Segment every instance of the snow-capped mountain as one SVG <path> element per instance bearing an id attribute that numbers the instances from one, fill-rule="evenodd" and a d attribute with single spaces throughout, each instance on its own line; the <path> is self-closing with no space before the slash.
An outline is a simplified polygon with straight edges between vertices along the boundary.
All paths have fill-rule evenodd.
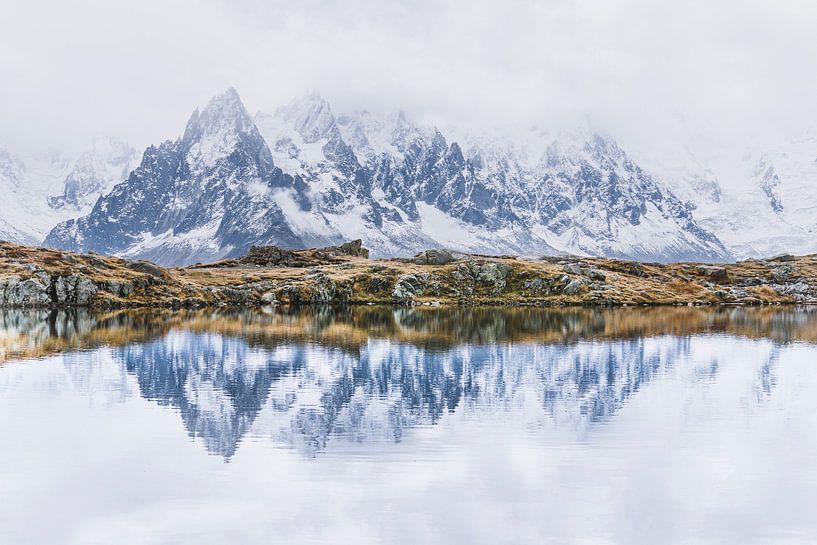
<path id="1" fill-rule="evenodd" d="M 285 174 L 273 164 L 269 149 L 234 90 L 214 98 L 201 112 L 194 110 L 182 137 L 147 148 L 139 166 L 107 195 L 98 200 L 90 214 L 82 218 L 61 223 L 47 237 L 45 245 L 85 251 L 146 257 L 161 263 L 181 263 L 219 258 L 232 253 L 242 253 L 250 244 L 260 241 L 274 241 L 286 246 L 299 246 L 303 241 L 293 233 L 273 195 L 274 191 L 291 190 L 298 193 L 306 191 L 301 180 Z M 295 205 L 300 209 L 308 209 L 310 202 L 302 201 Z"/>
<path id="2" fill-rule="evenodd" d="M 737 258 L 768 257 L 784 253 L 809 254 L 817 252 L 817 141 L 817 134 L 810 132 L 780 144 L 771 146 L 755 146 L 751 149 L 721 149 L 715 148 L 694 152 L 687 150 L 682 158 L 662 156 L 650 167 L 657 172 L 686 200 L 692 203 L 695 208 L 693 215 L 701 226 L 714 233 Z M 684 168 L 671 168 L 672 164 L 683 164 Z"/>
<path id="3" fill-rule="evenodd" d="M 133 148 L 126 143 L 115 139 L 98 137 L 94 139 L 92 148 L 80 154 L 72 162 L 64 179 L 62 193 L 48 198 L 49 205 L 55 209 L 70 208 L 87 212 L 100 195 L 109 193 L 115 184 L 121 182 L 138 163 L 139 155 Z"/>
<path id="4" fill-rule="evenodd" d="M 146 149 L 141 165 L 96 204 L 88 216 L 59 224 L 48 236 L 44 244 L 68 249 L 144 257 L 169 265 L 243 254 L 251 244 L 275 244 L 287 247 L 334 244 L 343 239 L 362 238 L 375 255 L 405 255 L 436 245 L 472 252 L 535 255 L 565 252 L 657 260 L 697 259 L 710 260 L 729 259 L 729 253 L 715 236 L 696 222 L 690 206 L 633 161 L 611 138 L 590 132 L 552 137 L 541 135 L 523 147 L 511 141 L 481 137 L 452 139 L 436 128 L 415 126 L 403 114 L 377 115 L 365 111 L 337 116 L 327 102 L 316 95 L 305 96 L 271 114 L 259 113 L 252 119 L 233 88 L 193 114 L 181 138 Z"/>
<path id="5" fill-rule="evenodd" d="M 0 189 L 4 198 L 0 201 L 0 238 L 26 244 L 39 244 L 56 224 L 69 218 L 87 214 L 98 197 L 110 191 L 114 185 L 125 178 L 138 159 L 138 153 L 125 143 L 109 137 L 96 137 L 87 149 L 75 155 L 52 150 L 47 152 L 20 157 L 0 147 Z"/>

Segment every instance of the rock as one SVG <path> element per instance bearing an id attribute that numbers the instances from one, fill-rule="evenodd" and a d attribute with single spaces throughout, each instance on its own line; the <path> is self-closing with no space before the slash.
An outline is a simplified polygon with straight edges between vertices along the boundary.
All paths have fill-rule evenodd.
<path id="1" fill-rule="evenodd" d="M 246 255 L 239 259 L 239 262 L 263 267 L 278 267 L 295 266 L 298 259 L 295 252 L 272 245 L 266 246 L 252 246 Z"/>
<path id="2" fill-rule="evenodd" d="M 166 274 L 163 268 L 149 261 L 141 260 L 131 261 L 127 263 L 127 267 L 132 270 L 150 275 L 157 278 L 165 278 Z"/>
<path id="3" fill-rule="evenodd" d="M 248 289 L 235 288 L 229 287 L 221 287 L 212 289 L 212 292 L 217 298 L 221 302 L 235 304 L 246 304 L 252 302 L 254 298 L 252 291 Z"/>
<path id="4" fill-rule="evenodd" d="M 576 275 L 583 275 L 582 268 L 577 264 L 571 263 L 563 264 L 563 269 L 565 273 Z"/>
<path id="5" fill-rule="evenodd" d="M 58 277 L 53 282 L 51 288 L 53 303 L 59 306 L 87 306 L 99 290 L 98 285 L 85 275 L 79 274 L 70 274 L 72 275 Z"/>
<path id="6" fill-rule="evenodd" d="M 702 265 L 697 268 L 699 274 L 704 276 L 714 282 L 723 283 L 728 282 L 729 279 L 726 267 L 710 265 Z"/>
<path id="7" fill-rule="evenodd" d="M 464 286 L 457 286 L 457 288 L 469 294 L 471 290 L 469 284 L 475 284 L 490 287 L 493 293 L 497 294 L 503 291 L 507 285 L 507 279 L 513 271 L 511 266 L 500 262 L 486 261 L 477 261 L 471 260 L 458 265 L 456 270 L 450 276 L 455 280 L 467 284 Z"/>
<path id="8" fill-rule="evenodd" d="M 574 279 L 570 279 L 562 290 L 564 294 L 570 295 L 574 295 L 578 294 L 583 291 L 584 286 L 590 284 L 589 280 L 582 278 L 578 278 Z"/>
<path id="9" fill-rule="evenodd" d="M 451 251 L 444 249 L 429 249 L 415 255 L 410 261 L 416 264 L 429 265 L 442 265 L 454 262 L 457 258 Z"/>
<path id="10" fill-rule="evenodd" d="M 417 297 L 422 294 L 425 289 L 427 281 L 427 275 L 417 274 L 406 274 L 399 277 L 392 292 L 392 297 L 395 302 L 406 303 L 413 301 Z"/>
<path id="11" fill-rule="evenodd" d="M 277 297 L 275 293 L 270 291 L 262 294 L 260 299 L 263 304 L 270 305 L 277 305 L 278 301 Z"/>
<path id="12" fill-rule="evenodd" d="M 788 254 L 783 254 L 772 257 L 768 260 L 770 261 L 785 262 L 790 262 L 795 260 L 795 256 Z"/>
<path id="13" fill-rule="evenodd" d="M 778 267 L 777 267 L 770 272 L 772 280 L 778 283 L 784 283 L 789 281 L 792 275 L 795 271 L 794 265 L 787 263 Z"/>
<path id="14" fill-rule="evenodd" d="M 391 288 L 392 284 L 392 280 L 390 278 L 382 276 L 374 276 L 367 279 L 366 287 L 366 291 L 371 294 L 387 291 Z"/>
<path id="15" fill-rule="evenodd" d="M 602 281 L 606 280 L 606 275 L 600 270 L 590 267 L 584 266 L 574 263 L 568 263 L 563 265 L 563 269 L 566 273 L 575 275 L 584 276 L 593 280 L 597 280 Z"/>
<path id="16" fill-rule="evenodd" d="M 38 278 L 30 278 L 23 280 L 18 276 L 6 277 L 0 280 L 0 302 L 3 306 L 14 307 L 34 307 L 49 306 L 51 303 L 51 299 L 48 293 L 48 285 L 43 282 Z"/>
<path id="17" fill-rule="evenodd" d="M 546 279 L 539 277 L 533 279 L 525 281 L 523 285 L 523 289 L 539 293 L 543 292 L 547 292 L 549 288 L 549 283 Z"/>
<path id="18" fill-rule="evenodd" d="M 259 267 L 307 267 L 338 262 L 337 256 L 361 257 L 368 258 L 369 250 L 363 247 L 361 239 L 357 239 L 337 246 L 333 246 L 303 250 L 288 250 L 273 245 L 263 246 L 252 246 L 246 255 L 238 259 L 238 263 L 246 265 L 253 265 Z"/>
<path id="19" fill-rule="evenodd" d="M 76 306 L 83 306 L 88 305 L 96 294 L 98 290 L 97 286 L 93 281 L 86 277 L 75 274 L 76 278 L 74 285 L 74 298 Z"/>
<path id="20" fill-rule="evenodd" d="M 480 282 L 491 284 L 493 287 L 495 292 L 503 291 L 506 286 L 506 280 L 512 271 L 512 267 L 503 263 L 490 262 L 483 264 L 477 278 Z"/>
<path id="21" fill-rule="evenodd" d="M 352 241 L 344 243 L 336 247 L 336 253 L 340 255 L 368 258 L 369 256 L 369 250 L 363 247 L 361 238 Z"/>
<path id="22" fill-rule="evenodd" d="M 309 292 L 308 301 L 315 303 L 338 303 L 347 302 L 351 299 L 352 293 L 352 286 L 350 281 L 337 281 L 322 272 L 319 271 L 305 276 L 308 281 L 307 287 Z"/>

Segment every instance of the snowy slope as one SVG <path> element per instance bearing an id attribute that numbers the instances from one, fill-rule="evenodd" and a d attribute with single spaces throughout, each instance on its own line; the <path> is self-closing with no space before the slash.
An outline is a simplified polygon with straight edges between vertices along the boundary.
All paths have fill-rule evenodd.
<path id="1" fill-rule="evenodd" d="M 661 155 L 650 163 L 650 168 L 672 184 L 676 191 L 692 202 L 695 208 L 693 215 L 700 225 L 717 235 L 737 258 L 766 257 L 784 253 L 801 254 L 817 253 L 817 134 L 811 132 L 777 145 L 755 146 L 751 149 L 714 147 L 696 152 L 685 150 L 683 156 Z"/>
<path id="2" fill-rule="evenodd" d="M 20 157 L 0 147 L 0 192 L 4 196 L 0 201 L 0 238 L 28 244 L 39 244 L 56 224 L 67 219 L 89 213 L 93 204 L 100 195 L 109 192 L 114 185 L 125 178 L 138 159 L 138 153 L 125 143 L 106 137 L 99 137 L 94 139 L 90 147 L 84 151 L 75 155 L 52 151 Z"/>
<path id="3" fill-rule="evenodd" d="M 491 138 L 447 138 L 439 128 L 417 126 L 400 113 L 379 115 L 364 111 L 339 115 L 318 95 L 303 96 L 271 114 L 259 113 L 252 119 L 232 88 L 192 116 L 181 138 L 146 150 L 141 166 L 97 203 L 88 216 L 58 225 L 48 236 L 46 245 L 150 258 L 170 265 L 241 254 L 252 244 L 275 244 L 287 247 L 313 246 L 361 237 L 376 256 L 406 255 L 434 245 L 481 253 L 536 255 L 562 253 L 590 254 L 653 260 L 724 260 L 731 256 L 718 239 L 694 220 L 691 207 L 634 162 L 611 138 L 587 131 L 553 137 L 523 134 L 519 141 Z"/>

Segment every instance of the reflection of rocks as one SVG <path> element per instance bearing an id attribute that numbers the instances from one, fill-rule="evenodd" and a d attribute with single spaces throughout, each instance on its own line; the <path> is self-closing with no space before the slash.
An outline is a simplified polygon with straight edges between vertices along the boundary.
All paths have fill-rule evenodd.
<path id="1" fill-rule="evenodd" d="M 440 352 L 387 343 L 372 343 L 353 361 L 330 351 L 312 352 L 307 361 L 324 361 L 321 375 L 306 366 L 294 381 L 280 383 L 273 387 L 269 406 L 274 416 L 259 425 L 268 429 L 272 438 L 302 446 L 311 454 L 325 447 L 332 436 L 358 441 L 374 438 L 400 440 L 407 428 L 419 425 L 432 425 L 466 403 L 466 409 L 519 407 L 527 396 L 534 395 L 542 413 L 559 422 L 569 421 L 570 426 L 587 425 L 613 417 L 625 402 L 658 374 L 670 368 L 687 351 L 688 339 L 665 338 L 576 345 L 505 345 L 463 346 Z"/>
<path id="2" fill-rule="evenodd" d="M 41 311 L 0 313 L 0 322 L 10 342 L 51 350 L 70 350 L 105 345 L 128 373 L 135 376 L 142 397 L 178 409 L 189 435 L 201 440 L 209 452 L 230 458 L 249 431 L 316 454 L 336 437 L 353 441 L 400 440 L 411 427 L 437 424 L 451 412 L 491 409 L 533 409 L 532 418 L 574 427 L 588 427 L 616 416 L 628 399 L 681 360 L 687 366 L 692 333 L 723 332 L 784 342 L 808 339 L 817 329 L 817 312 L 810 310 L 685 309 L 625 310 L 571 309 L 560 311 L 533 309 L 422 309 L 411 307 L 316 307 L 267 313 L 122 313 L 109 315 Z M 775 384 L 775 352 L 757 372 L 753 388 L 759 402 L 771 395 Z M 110 369 L 87 381 L 82 374 L 88 367 L 83 359 L 73 358 L 70 371 L 77 383 L 91 384 L 97 379 L 114 388 L 129 383 Z M 722 373 L 717 360 L 695 362 L 698 378 L 714 382 Z"/>

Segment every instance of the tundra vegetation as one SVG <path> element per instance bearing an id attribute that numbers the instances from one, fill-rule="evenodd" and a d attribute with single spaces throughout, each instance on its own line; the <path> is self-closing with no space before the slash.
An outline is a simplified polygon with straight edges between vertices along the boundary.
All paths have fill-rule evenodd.
<path id="1" fill-rule="evenodd" d="M 786 256 L 718 265 L 697 263 L 648 263 L 613 259 L 566 256 L 531 258 L 463 254 L 435 248 L 412 257 L 371 260 L 359 240 L 332 247 L 292 250 L 269 246 L 252 247 L 244 257 L 180 268 L 166 268 L 144 261 L 0 243 L 0 307 L 90 307 L 106 309 L 138 307 L 194 308 L 236 306 L 339 304 L 568 306 L 809 304 L 817 302 L 817 256 Z"/>

